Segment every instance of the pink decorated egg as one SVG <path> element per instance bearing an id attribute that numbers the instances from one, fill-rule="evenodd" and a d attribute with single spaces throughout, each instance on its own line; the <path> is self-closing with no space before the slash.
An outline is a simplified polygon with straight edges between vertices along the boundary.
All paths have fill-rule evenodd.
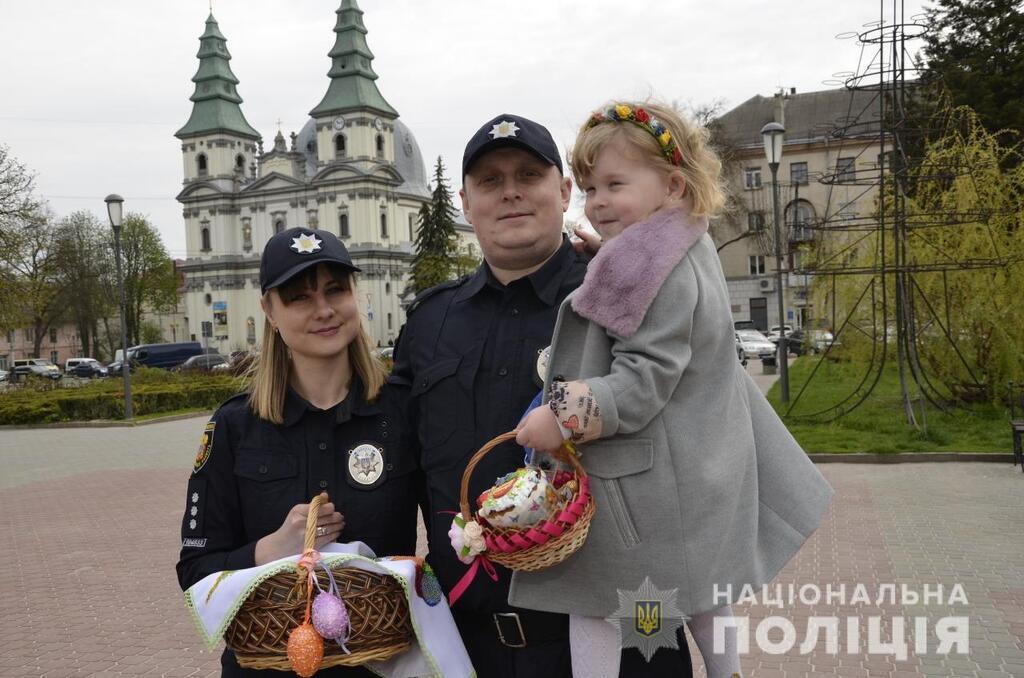
<path id="1" fill-rule="evenodd" d="M 325 639 L 347 638 L 349 623 L 349 617 L 344 602 L 336 596 L 326 592 L 317 593 L 312 605 L 312 623 L 316 630 Z"/>

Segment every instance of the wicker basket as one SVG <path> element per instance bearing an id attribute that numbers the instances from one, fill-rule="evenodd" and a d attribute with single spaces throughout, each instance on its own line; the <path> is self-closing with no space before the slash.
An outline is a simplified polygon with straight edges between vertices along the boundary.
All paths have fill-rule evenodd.
<path id="1" fill-rule="evenodd" d="M 471 511 L 468 497 L 470 476 L 479 461 L 497 446 L 516 437 L 516 431 L 502 434 L 485 444 L 469 461 L 462 477 L 460 493 L 461 515 L 464 521 L 475 520 L 483 527 L 484 540 L 487 546 L 486 558 L 513 570 L 536 571 L 548 568 L 564 560 L 578 550 L 586 539 L 595 508 L 593 497 L 589 490 L 589 479 L 578 459 L 578 452 L 565 455 L 573 467 L 578 485 L 577 490 L 566 506 L 539 524 L 523 528 L 508 528 L 491 526 L 484 518 L 477 518 L 475 512 Z"/>
<path id="2" fill-rule="evenodd" d="M 350 622 L 350 634 L 346 646 L 351 653 L 347 655 L 337 643 L 325 641 L 322 668 L 359 665 L 372 661 L 382 661 L 410 648 L 412 627 L 408 605 L 403 588 L 393 577 L 352 567 L 337 566 L 331 570 L 339 592 L 346 605 Z M 234 651 L 240 667 L 292 671 L 287 654 L 289 633 L 303 622 L 306 610 L 306 573 L 290 568 L 273 576 L 262 582 L 243 604 L 223 636 L 228 648 Z M 317 496 L 311 504 L 305 536 L 305 550 L 313 549 L 318 510 L 323 498 Z M 317 568 L 318 581 L 325 590 L 330 585 L 323 568 Z"/>

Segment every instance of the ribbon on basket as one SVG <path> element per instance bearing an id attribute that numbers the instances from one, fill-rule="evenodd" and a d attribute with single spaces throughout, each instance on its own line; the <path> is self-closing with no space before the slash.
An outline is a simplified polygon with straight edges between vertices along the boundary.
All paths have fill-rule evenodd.
<path id="1" fill-rule="evenodd" d="M 474 559 L 471 566 L 456 585 L 450 591 L 448 597 L 449 606 L 453 606 L 470 585 L 482 564 L 487 575 L 494 581 L 498 581 L 498 575 L 493 565 L 485 554 L 478 554 Z"/>
<path id="2" fill-rule="evenodd" d="M 287 655 L 295 673 L 304 678 L 309 678 L 317 673 L 322 663 L 324 652 L 323 639 L 310 622 L 311 615 L 312 593 L 315 566 L 321 557 L 317 551 L 307 547 L 296 566 L 301 576 L 303 569 L 307 572 L 305 617 L 302 624 L 290 633 L 287 645 Z M 319 507 L 314 501 L 312 513 Z"/>

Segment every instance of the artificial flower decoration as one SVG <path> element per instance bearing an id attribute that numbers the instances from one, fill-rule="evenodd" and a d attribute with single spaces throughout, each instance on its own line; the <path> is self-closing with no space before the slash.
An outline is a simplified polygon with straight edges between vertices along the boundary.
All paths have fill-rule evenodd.
<path id="1" fill-rule="evenodd" d="M 452 526 L 448 533 L 451 543 L 457 554 L 458 559 L 465 564 L 471 564 L 477 556 L 486 550 L 482 527 L 475 520 L 465 521 L 460 514 L 456 514 L 453 520 Z"/>
<path id="2" fill-rule="evenodd" d="M 598 111 L 593 113 L 586 126 L 587 130 L 605 122 L 628 122 L 638 126 L 652 134 L 657 141 L 666 160 L 677 166 L 682 166 L 682 155 L 672 135 L 661 122 L 651 116 L 649 112 L 639 107 L 634 109 L 625 104 L 617 104 L 605 111 Z"/>

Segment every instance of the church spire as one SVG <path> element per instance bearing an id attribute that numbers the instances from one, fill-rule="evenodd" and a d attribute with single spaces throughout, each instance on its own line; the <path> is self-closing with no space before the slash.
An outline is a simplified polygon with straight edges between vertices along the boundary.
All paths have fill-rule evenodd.
<path id="1" fill-rule="evenodd" d="M 176 132 L 175 136 L 181 138 L 216 132 L 227 132 L 253 139 L 260 139 L 259 133 L 248 124 L 240 108 L 242 100 L 236 89 L 238 81 L 228 65 L 231 57 L 226 46 L 226 39 L 220 31 L 212 12 L 206 21 L 206 30 L 200 38 L 200 48 L 197 55 L 201 64 L 192 79 L 196 88 L 190 99 L 194 103 L 191 115 L 186 125 Z"/>
<path id="2" fill-rule="evenodd" d="M 313 118 L 351 110 L 363 110 L 368 109 L 393 118 L 399 115 L 380 94 L 375 81 L 378 77 L 372 67 L 373 55 L 366 43 L 366 30 L 362 17 L 363 13 L 355 0 L 342 0 L 341 6 L 336 12 L 338 19 L 335 27 L 336 41 L 328 55 L 332 60 L 332 66 L 328 73 L 331 79 L 329 88 L 322 100 L 310 113 Z"/>

